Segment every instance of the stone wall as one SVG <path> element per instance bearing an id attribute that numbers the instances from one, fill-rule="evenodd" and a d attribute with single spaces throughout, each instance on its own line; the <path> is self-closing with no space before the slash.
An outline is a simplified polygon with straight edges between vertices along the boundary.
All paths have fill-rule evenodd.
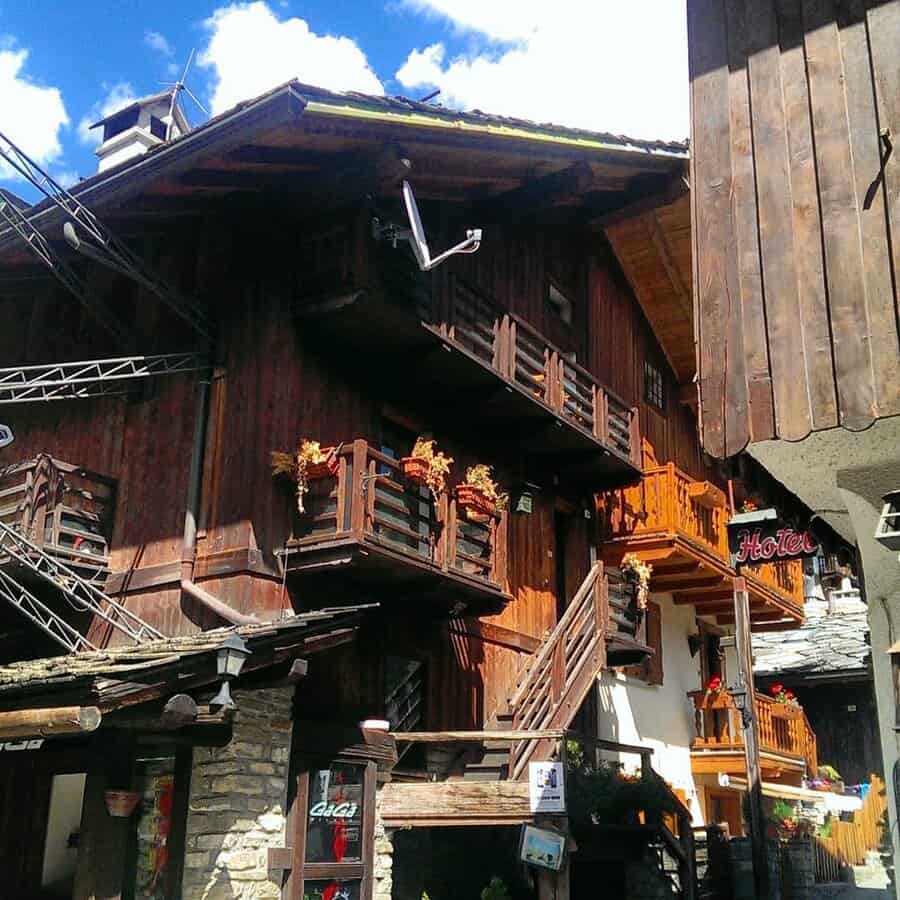
<path id="1" fill-rule="evenodd" d="M 392 900 L 393 880 L 393 862 L 394 846 L 393 839 L 394 829 L 385 829 L 381 813 L 381 786 L 379 785 L 376 794 L 376 810 L 374 840 L 374 859 L 373 900 Z"/>
<path id="2" fill-rule="evenodd" d="M 236 709 L 231 743 L 221 748 L 194 748 L 192 767 L 182 896 L 191 900 L 279 900 L 281 893 L 280 874 L 273 881 L 267 869 L 267 848 L 285 846 L 285 821 L 291 734 L 291 707 L 293 687 L 235 692 Z"/>

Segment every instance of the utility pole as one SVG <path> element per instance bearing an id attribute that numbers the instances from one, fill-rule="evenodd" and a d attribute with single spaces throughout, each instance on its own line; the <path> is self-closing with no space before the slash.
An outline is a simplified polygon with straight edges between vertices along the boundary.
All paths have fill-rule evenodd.
<path id="1" fill-rule="evenodd" d="M 734 599 L 736 630 L 735 646 L 738 664 L 738 683 L 733 693 L 741 715 L 747 775 L 749 806 L 749 823 L 754 875 L 755 895 L 760 900 L 769 900 L 769 877 L 762 807 L 762 791 L 759 749 L 759 738 L 752 665 L 749 598 L 745 577 L 739 576 L 734 579 Z"/>

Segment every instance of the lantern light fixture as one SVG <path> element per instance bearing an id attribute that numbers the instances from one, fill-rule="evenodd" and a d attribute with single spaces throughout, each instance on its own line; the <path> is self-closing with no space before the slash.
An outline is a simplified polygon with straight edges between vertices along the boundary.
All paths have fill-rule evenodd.
<path id="1" fill-rule="evenodd" d="M 218 694 L 210 702 L 210 706 L 224 710 L 233 710 L 237 708 L 231 696 L 230 683 L 240 675 L 246 660 L 252 652 L 238 633 L 232 632 L 222 643 L 217 651 L 217 673 L 222 681 Z"/>

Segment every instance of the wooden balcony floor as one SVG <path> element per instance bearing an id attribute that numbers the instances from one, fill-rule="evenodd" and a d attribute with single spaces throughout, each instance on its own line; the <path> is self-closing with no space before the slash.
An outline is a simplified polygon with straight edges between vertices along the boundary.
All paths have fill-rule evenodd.
<path id="1" fill-rule="evenodd" d="M 459 603 L 466 603 L 468 612 L 483 614 L 499 612 L 512 598 L 498 586 L 484 579 L 458 571 L 444 571 L 423 557 L 419 558 L 369 536 L 360 541 L 349 534 L 339 534 L 316 543 L 289 542 L 285 550 L 284 561 L 288 577 L 301 583 L 308 591 L 321 591 L 321 595 L 330 597 L 347 592 L 357 599 L 363 595 L 394 604 L 417 603 L 424 599 L 440 610 L 459 612 Z"/>
<path id="2" fill-rule="evenodd" d="M 446 338 L 437 327 L 424 322 L 414 311 L 389 301 L 377 292 L 355 291 L 337 299 L 302 305 L 301 328 L 317 335 L 316 348 L 325 356 L 334 345 L 342 347 L 341 365 L 352 368 L 356 376 L 370 383 L 375 379 L 380 389 L 397 394 L 425 413 L 433 415 L 437 405 L 448 420 L 467 430 L 475 426 L 486 440 L 514 445 L 554 469 L 566 483 L 591 483 L 611 487 L 633 482 L 641 473 L 631 457 L 559 413 L 533 394 L 527 387 L 512 381 L 458 342 Z"/>

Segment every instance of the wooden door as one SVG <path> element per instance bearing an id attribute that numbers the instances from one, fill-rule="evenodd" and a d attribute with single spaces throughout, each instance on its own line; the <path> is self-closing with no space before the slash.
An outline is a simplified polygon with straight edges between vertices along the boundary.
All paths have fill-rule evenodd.
<path id="1" fill-rule="evenodd" d="M 741 794 L 735 791 L 707 789 L 706 794 L 706 812 L 707 822 L 711 824 L 727 824 L 731 836 L 736 838 L 744 834 L 741 804 Z"/>

